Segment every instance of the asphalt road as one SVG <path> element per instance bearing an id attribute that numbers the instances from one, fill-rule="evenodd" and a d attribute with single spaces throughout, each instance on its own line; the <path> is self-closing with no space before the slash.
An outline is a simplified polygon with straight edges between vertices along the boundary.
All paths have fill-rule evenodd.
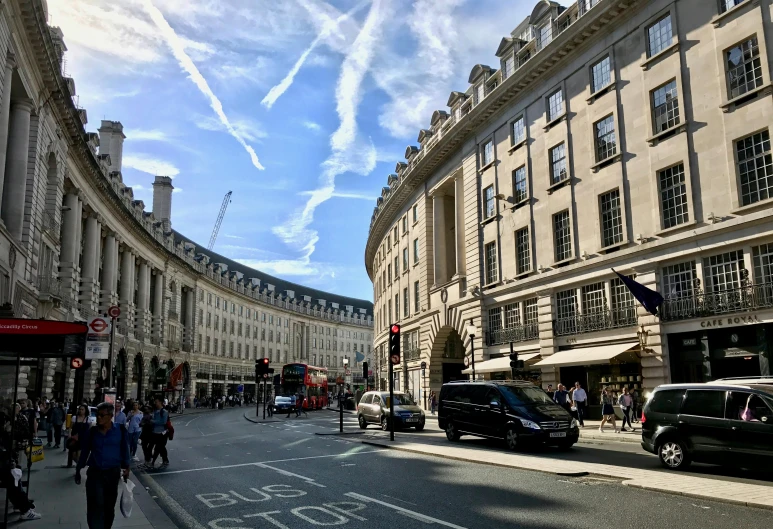
<path id="1" fill-rule="evenodd" d="M 527 527 L 532 528 L 597 528 L 600 524 L 636 528 L 677 527 L 703 529 L 737 526 L 768 527 L 771 512 L 627 488 L 615 480 L 566 477 L 410 454 L 361 444 L 362 434 L 340 437 L 316 433 L 335 433 L 338 416 L 326 411 L 310 413 L 308 418 L 280 418 L 274 423 L 254 424 L 243 420 L 243 407 L 196 416 L 175 418 L 175 440 L 169 443 L 171 465 L 165 471 L 152 471 L 140 477 L 153 496 L 182 529 L 246 529 L 250 528 L 309 529 L 324 526 L 374 529 Z M 601 449 L 587 444 L 561 456 L 585 457 Z M 608 457 L 631 457 L 629 452 L 607 450 Z M 356 428 L 353 416 L 345 417 L 352 432 Z M 417 435 L 432 439 L 440 435 L 427 431 Z M 544 457 L 557 457 L 559 453 L 543 453 Z M 366 435 L 384 435 L 368 429 Z M 480 449 L 496 449 L 484 444 Z"/>

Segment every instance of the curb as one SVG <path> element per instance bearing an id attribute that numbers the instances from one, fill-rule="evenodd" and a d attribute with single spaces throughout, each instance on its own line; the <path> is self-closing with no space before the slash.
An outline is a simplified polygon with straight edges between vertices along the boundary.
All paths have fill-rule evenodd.
<path id="1" fill-rule="evenodd" d="M 271 423 L 282 422 L 280 421 L 271 419 L 261 420 L 257 420 L 247 417 L 246 412 L 243 415 L 244 419 L 252 423 L 259 424 Z"/>
<path id="2" fill-rule="evenodd" d="M 348 432 L 344 431 L 346 432 L 330 432 L 332 433 L 324 432 L 315 432 L 315 435 L 322 436 L 335 436 L 358 435 L 362 435 L 366 432 L 357 432 L 359 431 Z"/>

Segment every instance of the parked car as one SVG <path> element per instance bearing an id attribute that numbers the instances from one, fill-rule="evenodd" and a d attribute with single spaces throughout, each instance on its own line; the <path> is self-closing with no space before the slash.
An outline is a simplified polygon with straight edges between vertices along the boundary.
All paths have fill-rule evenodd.
<path id="1" fill-rule="evenodd" d="M 554 403 L 545 391 L 528 381 L 453 382 L 442 385 L 438 406 L 438 426 L 445 430 L 448 440 L 457 441 L 464 434 L 504 440 L 509 449 L 515 450 L 524 445 L 543 443 L 568 449 L 579 440 L 579 425 L 564 408 Z"/>
<path id="2" fill-rule="evenodd" d="M 278 413 L 287 412 L 295 409 L 296 405 L 295 403 L 296 399 L 294 396 L 277 396 L 274 400 L 274 404 L 273 409 L 274 413 Z"/>
<path id="3" fill-rule="evenodd" d="M 389 392 L 370 391 L 363 395 L 357 407 L 358 422 L 361 429 L 366 429 L 368 424 L 379 424 L 382 430 L 389 430 L 390 407 Z M 418 431 L 424 430 L 425 424 L 425 413 L 406 393 L 394 392 L 395 407 L 393 412 L 396 427 L 413 427 Z"/>
<path id="4" fill-rule="evenodd" d="M 717 380 L 709 383 L 679 384 L 662 385 L 656 388 L 645 405 L 642 414 L 642 448 L 657 455 L 664 467 L 675 470 L 687 467 L 692 461 L 746 467 L 773 466 L 773 377 L 765 378 L 755 377 Z"/>

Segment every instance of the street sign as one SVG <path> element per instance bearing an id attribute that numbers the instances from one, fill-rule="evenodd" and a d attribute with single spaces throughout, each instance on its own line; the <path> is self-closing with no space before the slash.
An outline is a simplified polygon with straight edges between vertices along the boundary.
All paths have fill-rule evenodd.
<path id="1" fill-rule="evenodd" d="M 107 310 L 108 315 L 112 318 L 117 318 L 120 316 L 121 312 L 120 308 L 117 306 L 112 306 Z"/>
<path id="2" fill-rule="evenodd" d="M 241 384 L 237 386 L 237 392 L 239 393 L 243 393 L 244 391 L 244 385 Z"/>
<path id="3" fill-rule="evenodd" d="M 88 326 L 85 354 L 85 359 L 108 359 L 111 325 L 109 321 L 101 316 L 89 319 Z"/>
<path id="4" fill-rule="evenodd" d="M 465 356 L 464 359 L 464 364 L 465 368 L 469 368 L 470 364 L 470 358 L 467 356 Z"/>
<path id="5" fill-rule="evenodd" d="M 399 365 L 400 361 L 400 355 L 391 355 L 390 360 L 391 358 L 391 363 L 394 365 Z"/>
<path id="6" fill-rule="evenodd" d="M 75 357 L 71 359 L 71 368 L 76 369 L 78 369 L 82 367 L 84 363 L 84 359 L 77 357 Z"/>

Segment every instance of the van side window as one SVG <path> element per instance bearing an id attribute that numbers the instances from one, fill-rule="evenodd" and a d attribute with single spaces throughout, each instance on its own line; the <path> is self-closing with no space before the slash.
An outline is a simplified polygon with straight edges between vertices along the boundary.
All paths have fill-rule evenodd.
<path id="1" fill-rule="evenodd" d="M 760 421 L 762 417 L 769 417 L 773 415 L 764 401 L 757 395 L 749 393 L 735 391 L 730 393 L 727 401 L 726 414 L 726 418 L 732 420 L 754 422 Z"/>
<path id="2" fill-rule="evenodd" d="M 662 390 L 655 392 L 649 406 L 649 410 L 654 413 L 673 414 L 678 414 L 683 400 L 685 390 Z"/>
<path id="3" fill-rule="evenodd" d="M 725 402 L 725 391 L 711 390 L 688 390 L 685 401 L 682 408 L 682 414 L 713 418 L 724 418 Z"/>
<path id="4" fill-rule="evenodd" d="M 488 405 L 486 398 L 488 388 L 484 386 L 471 386 L 468 388 L 467 395 L 465 395 L 469 398 L 465 401 L 477 405 Z"/>
<path id="5" fill-rule="evenodd" d="M 502 404 L 503 400 L 498 390 L 494 388 L 489 388 L 486 394 L 484 401 L 484 405 L 489 405 L 493 401 L 500 402 L 498 403 Z"/>

